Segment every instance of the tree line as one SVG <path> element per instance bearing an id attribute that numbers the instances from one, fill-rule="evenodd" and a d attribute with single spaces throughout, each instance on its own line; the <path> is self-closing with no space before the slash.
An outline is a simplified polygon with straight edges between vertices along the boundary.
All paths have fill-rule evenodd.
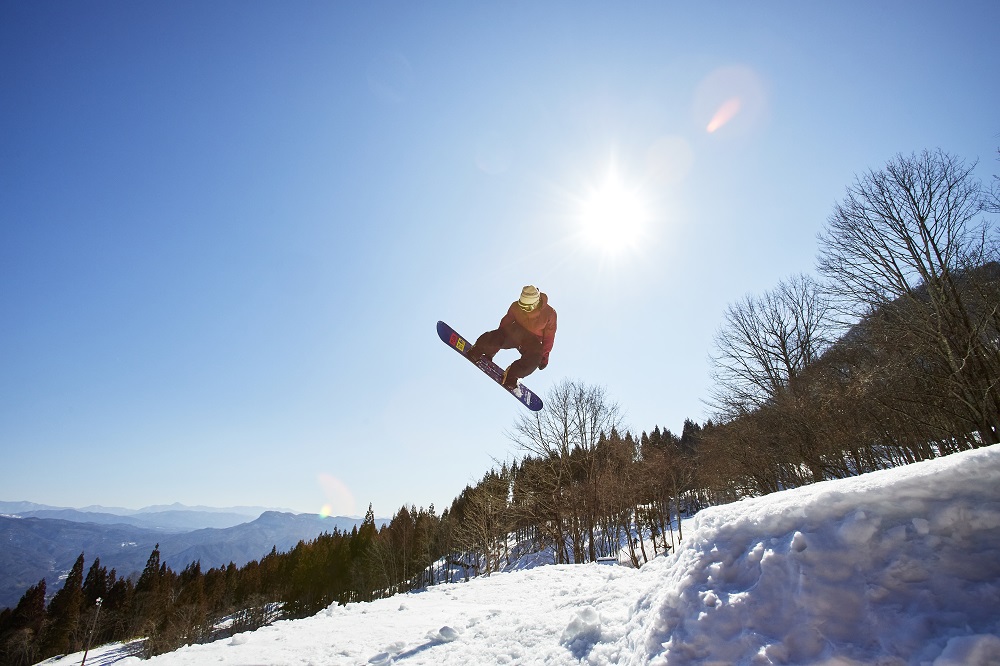
<path id="1" fill-rule="evenodd" d="M 630 434 L 618 435 L 618 408 L 606 400 L 602 389 L 567 380 L 559 387 L 546 419 L 549 430 L 577 428 L 554 449 L 545 449 L 486 473 L 478 483 L 469 486 L 439 515 L 431 508 L 401 507 L 389 522 L 378 527 L 370 506 L 360 527 L 346 533 L 335 529 L 280 554 L 275 549 L 259 560 L 203 570 L 197 561 L 176 572 L 162 561 L 156 545 L 141 573 L 123 576 L 80 554 L 62 586 L 47 603 L 45 579 L 28 589 L 14 609 L 0 611 L 0 664 L 24 665 L 105 643 L 134 641 L 135 654 L 145 657 L 259 628 L 276 620 L 307 617 L 332 604 L 364 602 L 445 582 L 464 580 L 501 570 L 526 553 L 547 553 L 553 562 L 587 562 L 625 550 L 635 567 L 676 545 L 673 516 L 693 506 L 670 501 L 686 481 L 670 471 L 682 468 L 678 456 L 694 449 L 700 427 L 689 421 L 681 438 L 657 429 L 635 441 Z"/>
<path id="2" fill-rule="evenodd" d="M 762 296 L 749 296 L 729 307 L 715 341 L 715 379 L 712 400 L 720 424 L 704 442 L 714 478 L 727 481 L 721 495 L 731 498 L 841 477 L 1000 442 L 1000 270 L 997 227 L 990 215 L 1000 211 L 996 182 L 990 189 L 973 176 L 973 166 L 940 150 L 896 157 L 880 171 L 869 171 L 857 177 L 819 235 L 818 280 L 799 274 Z"/>
<path id="3" fill-rule="evenodd" d="M 0 611 L 0 664 L 27 665 L 52 656 L 84 650 L 93 645 L 133 641 L 136 655 L 145 657 L 259 628 L 279 618 L 305 617 L 333 603 L 368 601 L 409 587 L 435 582 L 416 577 L 411 583 L 404 579 L 438 555 L 417 539 L 434 517 L 432 511 L 402 509 L 390 524 L 377 528 L 371 507 L 361 525 L 350 532 L 333 531 L 308 542 L 302 540 L 289 552 L 279 553 L 273 548 L 268 555 L 239 567 L 234 564 L 205 571 L 197 561 L 177 572 L 161 561 L 158 545 L 153 549 L 141 573 L 123 577 L 94 560 L 85 574 L 85 554 L 80 554 L 62 586 L 46 605 L 46 579 L 29 588 L 15 607 Z"/>
<path id="4" fill-rule="evenodd" d="M 611 556 L 638 566 L 675 548 L 683 538 L 681 518 L 705 506 L 913 462 L 1000 441 L 1000 258 L 996 226 L 989 216 L 1000 211 L 1000 196 L 972 176 L 973 166 L 939 150 L 894 158 L 883 169 L 859 175 L 835 208 L 819 238 L 818 278 L 795 275 L 763 295 L 749 295 L 728 307 L 714 341 L 712 419 L 702 424 L 687 420 L 679 436 L 659 426 L 635 436 L 625 428 L 621 409 L 601 387 L 567 379 L 550 389 L 544 411 L 518 417 L 510 434 L 522 455 L 491 470 L 463 490 L 439 516 L 433 508 L 402 507 L 386 525 L 376 526 L 371 507 L 359 529 L 330 533 L 254 562 L 203 571 L 197 561 L 178 573 L 161 563 L 155 548 L 141 575 L 124 578 L 94 562 L 85 576 L 83 554 L 46 608 L 45 580 L 29 589 L 16 607 L 0 613 L 0 658 L 18 665 L 103 642 L 144 638 L 139 648 L 146 656 L 262 626 L 278 618 L 306 617 L 333 603 L 352 603 L 499 571 L 530 553 L 555 563 L 584 563 Z"/>

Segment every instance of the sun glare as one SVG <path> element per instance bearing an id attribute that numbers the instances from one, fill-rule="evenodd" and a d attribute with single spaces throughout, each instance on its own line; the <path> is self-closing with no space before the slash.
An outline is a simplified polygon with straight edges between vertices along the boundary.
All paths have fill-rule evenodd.
<path id="1" fill-rule="evenodd" d="M 582 236 L 589 245 L 600 249 L 609 254 L 618 254 L 624 250 L 637 247 L 641 240 L 647 220 L 647 208 L 638 190 L 626 186 L 620 179 L 616 171 L 612 168 L 603 184 L 593 190 L 582 202 L 580 221 Z"/>

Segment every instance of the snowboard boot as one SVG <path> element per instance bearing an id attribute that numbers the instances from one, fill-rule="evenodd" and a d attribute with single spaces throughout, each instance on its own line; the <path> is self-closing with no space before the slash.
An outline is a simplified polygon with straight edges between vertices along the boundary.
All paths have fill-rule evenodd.
<path id="1" fill-rule="evenodd" d="M 493 360 L 492 356 L 478 350 L 474 344 L 465 355 L 473 363 L 478 365 L 481 361 L 488 362 L 492 362 Z"/>
<path id="2" fill-rule="evenodd" d="M 518 378 L 510 375 L 510 366 L 504 371 L 501 383 L 507 390 L 514 391 L 518 389 Z"/>

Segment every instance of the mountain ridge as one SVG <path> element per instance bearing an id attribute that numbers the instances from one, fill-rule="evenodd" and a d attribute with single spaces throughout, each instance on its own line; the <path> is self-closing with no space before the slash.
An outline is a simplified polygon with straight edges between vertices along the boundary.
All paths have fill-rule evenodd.
<path id="1" fill-rule="evenodd" d="M 86 568 L 90 567 L 96 557 L 101 559 L 101 566 L 116 570 L 119 577 L 126 577 L 141 571 L 154 547 L 159 544 L 161 562 L 178 572 L 194 561 L 200 561 L 203 569 L 226 566 L 232 561 L 237 567 L 266 555 L 275 547 L 280 553 L 291 549 L 300 541 L 314 539 L 324 532 L 349 531 L 362 523 L 364 519 L 273 511 L 265 511 L 255 519 L 227 527 L 206 527 L 178 532 L 141 527 L 124 523 L 101 523 L 48 517 L 0 515 L 0 608 L 15 606 L 28 587 L 45 578 L 49 597 L 60 588 L 62 575 L 70 569 L 80 553 L 84 553 Z M 77 512 L 77 519 L 86 512 Z"/>
<path id="2" fill-rule="evenodd" d="M 0 514 L 17 513 L 32 511 L 72 510 L 89 513 L 103 513 L 122 516 L 130 516 L 146 513 L 156 513 L 172 511 L 177 511 L 211 513 L 230 513 L 248 516 L 254 518 L 266 511 L 277 511 L 287 513 L 301 513 L 287 508 L 241 505 L 226 507 L 217 507 L 202 505 L 186 505 L 180 502 L 169 504 L 148 505 L 137 509 L 133 509 L 122 507 L 109 507 L 95 504 L 82 507 L 43 504 L 27 501 L 6 501 L 0 500 Z"/>

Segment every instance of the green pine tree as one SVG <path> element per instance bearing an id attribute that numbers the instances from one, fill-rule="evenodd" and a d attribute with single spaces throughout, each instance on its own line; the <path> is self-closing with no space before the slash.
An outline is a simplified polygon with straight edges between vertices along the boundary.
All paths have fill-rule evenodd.
<path id="1" fill-rule="evenodd" d="M 159 543 L 157 543 L 152 551 L 142 572 L 136 584 L 134 594 L 134 618 L 136 623 L 135 628 L 139 635 L 146 635 L 154 629 L 158 621 L 167 612 L 167 591 L 164 584 L 160 559 Z"/>
<path id="2" fill-rule="evenodd" d="M 80 637 L 82 633 L 79 628 L 81 612 L 83 604 L 84 556 L 81 552 L 71 569 L 64 585 L 52 598 L 47 611 L 47 627 L 43 633 L 42 646 L 42 657 L 73 652 L 80 648 Z"/>
<path id="3" fill-rule="evenodd" d="M 45 605 L 46 583 L 44 578 L 39 583 L 29 588 L 22 597 L 16 607 L 6 617 L 0 629 L 0 663 L 18 666 L 36 663 L 39 657 L 39 636 L 45 621 Z"/>
<path id="4" fill-rule="evenodd" d="M 84 604 L 86 608 L 93 607 L 96 603 L 96 599 L 106 597 L 108 586 L 108 573 L 106 568 L 100 566 L 100 559 L 96 558 L 89 570 L 83 584 L 83 590 Z"/>

